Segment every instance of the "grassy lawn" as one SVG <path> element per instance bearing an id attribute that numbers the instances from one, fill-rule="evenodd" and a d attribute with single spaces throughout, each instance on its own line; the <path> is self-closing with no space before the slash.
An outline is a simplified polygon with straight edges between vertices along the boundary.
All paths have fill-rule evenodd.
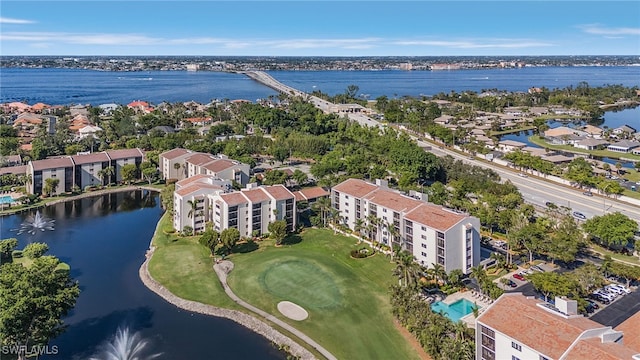
<path id="1" fill-rule="evenodd" d="M 276 248 L 271 241 L 262 241 L 259 249 L 250 253 L 234 254 L 230 257 L 235 266 L 228 279 L 231 287 L 236 294 L 246 301 L 276 316 L 302 331 L 320 343 L 340 359 L 418 359 L 417 354 L 394 326 L 388 296 L 388 288 L 394 281 L 391 271 L 394 266 L 387 258 L 378 254 L 368 259 L 352 259 L 349 254 L 355 243 L 355 239 L 333 234 L 329 229 L 309 229 L 299 235 L 288 238 L 291 244 Z M 287 319 L 278 312 L 277 305 L 282 300 L 292 301 L 305 308 L 309 313 L 309 319 L 299 322 Z"/>
<path id="2" fill-rule="evenodd" d="M 219 281 L 212 268 L 213 262 L 208 250 L 197 243 L 198 237 L 180 237 L 174 234 L 167 234 L 162 230 L 171 229 L 171 217 L 166 212 L 157 225 L 153 243 L 156 249 L 149 264 L 149 270 L 152 277 L 161 283 L 174 294 L 182 298 L 224 308 L 239 309 L 237 305 L 225 294 Z"/>
<path id="3" fill-rule="evenodd" d="M 610 255 L 612 259 L 620 260 L 623 261 L 640 266 L 640 259 L 636 256 L 626 255 L 614 252 L 599 245 L 592 243 L 588 245 L 595 251 L 599 253 L 604 257 L 604 255 Z"/>

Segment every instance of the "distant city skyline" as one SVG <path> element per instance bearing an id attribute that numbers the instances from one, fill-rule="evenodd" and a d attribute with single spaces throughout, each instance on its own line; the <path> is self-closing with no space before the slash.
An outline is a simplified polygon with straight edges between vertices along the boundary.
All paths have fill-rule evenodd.
<path id="1" fill-rule="evenodd" d="M 640 55 L 640 1 L 346 1 L 100 1 L 9 1 L 3 1 L 0 22 L 0 55 L 104 55 L 135 56 L 190 55 L 213 56 L 521 56 L 586 55 Z"/>

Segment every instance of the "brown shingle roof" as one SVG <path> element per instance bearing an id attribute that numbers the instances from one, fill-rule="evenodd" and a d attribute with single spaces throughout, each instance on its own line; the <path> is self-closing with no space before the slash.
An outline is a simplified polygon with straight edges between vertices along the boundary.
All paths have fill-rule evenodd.
<path id="1" fill-rule="evenodd" d="M 456 213 L 433 204 L 422 203 L 422 204 L 405 215 L 405 219 L 413 221 L 417 223 L 423 224 L 437 230 L 445 231 L 453 226 L 467 217 L 467 215 Z"/>
<path id="2" fill-rule="evenodd" d="M 253 203 L 259 203 L 261 202 L 268 201 L 271 199 L 265 191 L 261 188 L 255 188 L 253 189 L 248 189 L 242 190 L 242 193 Z"/>
<path id="3" fill-rule="evenodd" d="M 269 186 L 261 188 L 263 189 L 271 195 L 276 200 L 284 200 L 294 198 L 294 196 L 287 188 L 282 185 L 272 185 L 274 186 Z"/>
<path id="4" fill-rule="evenodd" d="M 188 157 L 187 157 L 185 161 L 191 164 L 199 166 L 206 164 L 216 159 L 212 155 L 201 153 L 196 153 L 192 155 Z"/>
<path id="5" fill-rule="evenodd" d="M 25 165 L 19 165 L 21 166 L 16 166 L 4 167 L 0 168 L 0 175 L 9 174 L 21 175 L 25 175 L 27 166 Z"/>
<path id="6" fill-rule="evenodd" d="M 420 201 L 384 188 L 380 188 L 363 197 L 370 202 L 398 212 L 408 212 L 424 203 Z"/>
<path id="7" fill-rule="evenodd" d="M 587 318 L 580 316 L 567 319 L 549 312 L 537 306 L 540 301 L 530 297 L 526 297 L 519 293 L 508 293 L 502 295 L 496 302 L 489 307 L 478 317 L 478 321 L 496 331 L 506 335 L 518 342 L 541 353 L 547 357 L 557 359 L 567 350 L 583 331 L 590 329 L 603 328 L 603 326 Z"/>
<path id="8" fill-rule="evenodd" d="M 160 154 L 161 157 L 171 160 L 188 153 L 190 152 L 189 150 L 181 148 L 177 148 L 175 149 L 169 150 Z"/>
<path id="9" fill-rule="evenodd" d="M 215 173 L 217 173 L 223 171 L 236 165 L 233 161 L 222 159 L 217 159 L 204 165 L 203 168 L 204 168 Z"/>
<path id="10" fill-rule="evenodd" d="M 623 343 L 624 341 L 625 346 L 630 347 L 640 354 L 640 310 L 632 316 L 620 324 L 614 329 L 624 332 Z"/>
<path id="11" fill-rule="evenodd" d="M 59 158 L 55 158 L 40 160 L 32 161 L 32 164 L 34 171 L 49 169 L 68 167 L 72 167 L 73 165 L 71 158 L 67 157 L 63 157 Z"/>
<path id="12" fill-rule="evenodd" d="M 232 193 L 224 194 L 220 195 L 221 199 L 229 206 L 233 206 L 248 203 L 247 197 L 246 199 L 241 192 L 236 192 Z"/>
<path id="13" fill-rule="evenodd" d="M 299 193 L 303 198 L 303 200 L 307 200 L 314 199 L 324 196 L 328 196 L 330 195 L 328 191 L 321 187 L 313 187 L 311 188 L 305 188 L 295 192 L 294 195 L 296 195 L 296 199 L 298 202 L 298 197 L 297 193 Z"/>
<path id="14" fill-rule="evenodd" d="M 109 157 L 103 152 L 99 152 L 101 153 L 94 153 L 81 155 L 77 155 L 71 156 L 76 165 L 80 165 L 84 164 L 102 162 L 107 162 L 109 161 Z"/>
<path id="15" fill-rule="evenodd" d="M 136 148 L 134 149 L 126 149 L 112 150 L 108 150 L 106 151 L 109 157 L 113 160 L 124 159 L 138 157 L 143 157 L 143 154 L 140 149 Z"/>
<path id="16" fill-rule="evenodd" d="M 334 190 L 356 197 L 361 198 L 378 188 L 377 186 L 360 179 L 349 179 L 333 187 Z"/>

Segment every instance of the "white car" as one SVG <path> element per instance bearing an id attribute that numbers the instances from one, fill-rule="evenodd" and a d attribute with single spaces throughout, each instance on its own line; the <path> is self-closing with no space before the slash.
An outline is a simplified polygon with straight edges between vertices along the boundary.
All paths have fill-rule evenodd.
<path id="1" fill-rule="evenodd" d="M 615 300 L 616 296 L 608 292 L 606 292 L 602 290 L 598 290 L 593 293 L 593 294 L 597 295 L 609 301 L 611 301 Z"/>
<path id="2" fill-rule="evenodd" d="M 620 290 L 623 293 L 627 294 L 631 293 L 631 290 L 624 286 L 619 284 L 611 284 L 604 287 L 607 288 L 611 288 Z"/>

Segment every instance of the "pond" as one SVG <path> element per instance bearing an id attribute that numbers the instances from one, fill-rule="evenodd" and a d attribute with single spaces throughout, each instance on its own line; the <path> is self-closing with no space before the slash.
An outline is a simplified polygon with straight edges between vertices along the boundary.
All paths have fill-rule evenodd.
<path id="1" fill-rule="evenodd" d="M 100 196 L 58 204 L 40 209 L 41 216 L 52 221 L 52 230 L 18 233 L 21 225 L 34 219 L 36 210 L 0 218 L 0 238 L 18 237 L 20 249 L 30 242 L 45 242 L 50 246 L 48 254 L 56 256 L 71 266 L 71 277 L 79 281 L 81 292 L 75 308 L 64 320 L 69 327 L 64 333 L 49 343 L 58 347 L 59 354 L 39 357 L 41 359 L 86 359 L 96 354 L 105 342 L 113 338 L 119 327 L 130 328 L 130 336 L 137 332 L 140 342 L 145 343 L 147 355 L 161 353 L 160 359 L 284 359 L 285 355 L 272 346 L 269 341 L 232 321 L 184 311 L 166 302 L 144 286 L 139 277 L 138 271 L 143 261 L 156 225 L 162 214 L 157 193 L 145 191 L 135 191 Z"/>

